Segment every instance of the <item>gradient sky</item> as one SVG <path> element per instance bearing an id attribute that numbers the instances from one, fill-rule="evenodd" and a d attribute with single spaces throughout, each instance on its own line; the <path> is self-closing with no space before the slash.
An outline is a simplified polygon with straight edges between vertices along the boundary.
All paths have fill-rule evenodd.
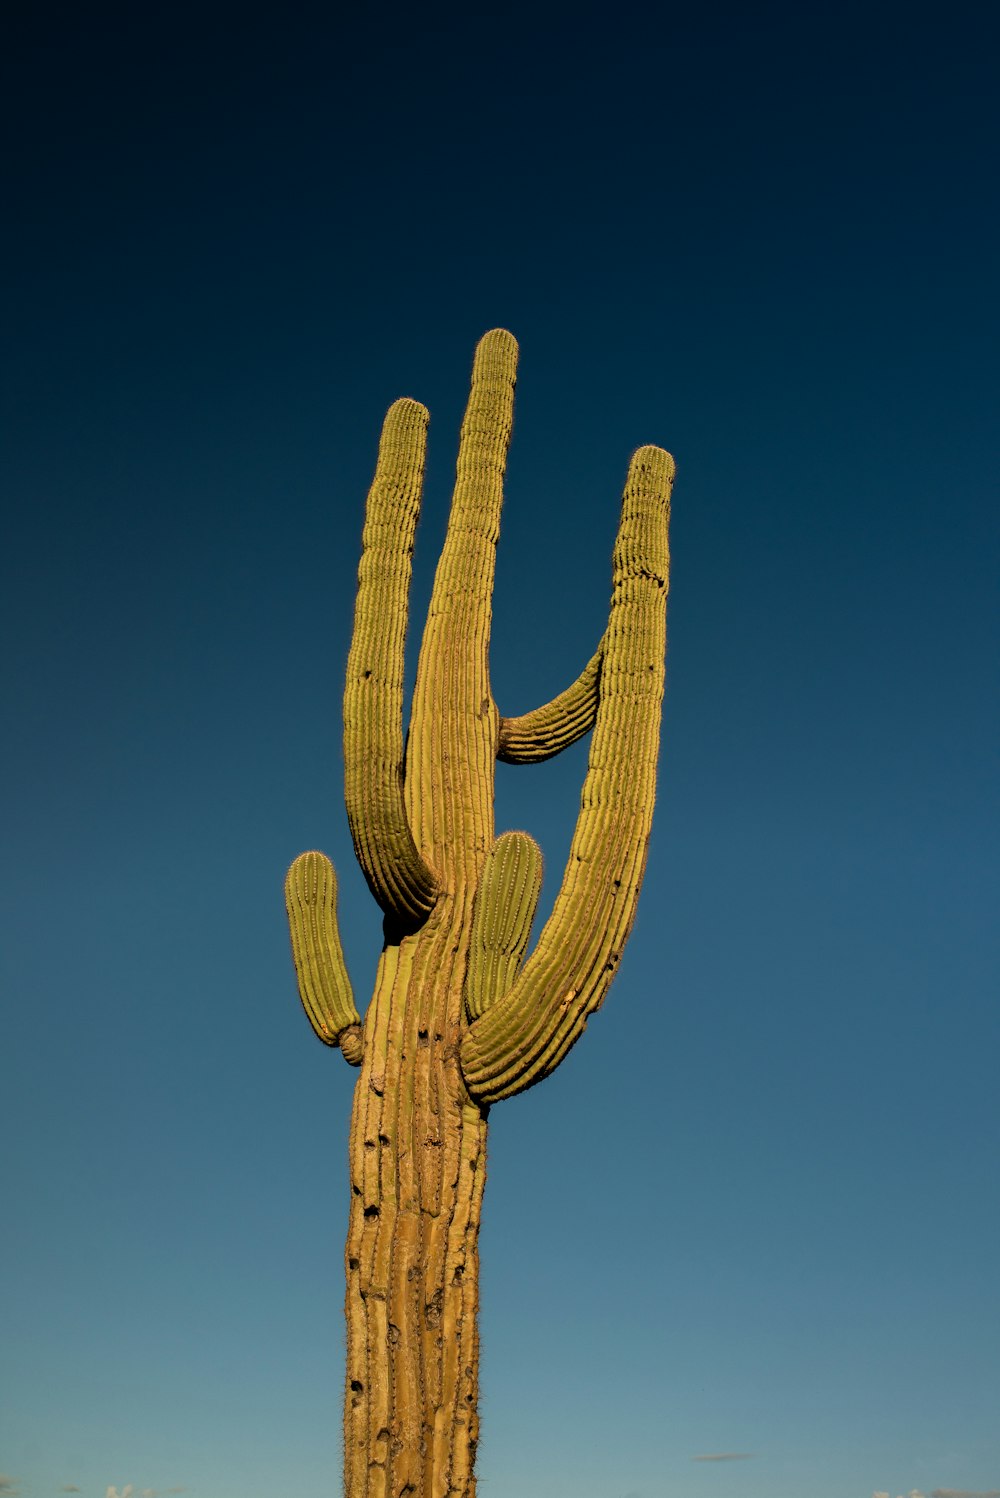
<path id="1" fill-rule="evenodd" d="M 339 706 L 365 497 L 384 408 L 403 393 L 431 407 L 430 461 L 414 578 L 412 646 L 427 606 L 475 339 L 495 324 L 515 332 L 523 354 L 495 601 L 493 680 L 502 711 L 524 711 L 575 677 L 603 628 L 619 496 L 630 451 L 652 441 L 677 455 L 664 757 L 649 868 L 633 939 L 604 1011 L 555 1077 L 493 1112 L 483 1240 L 481 1492 L 491 1498 L 844 1498 L 1000 1490 L 1000 1244 L 996 902 L 996 359 L 996 45 L 987 6 L 684 7 L 390 8 L 338 24 L 327 7 L 25 7 L 5 40 L 6 206 L 3 579 L 4 1075 L 0 1493 L 189 1491 L 196 1498 L 330 1498 L 339 1489 L 347 1123 L 353 1074 L 313 1039 L 295 997 L 280 886 L 302 848 L 324 847 L 341 872 L 344 945 L 360 1002 L 370 993 L 381 927 L 350 847 L 341 795 Z M 498 770 L 498 826 L 526 826 L 547 852 L 546 911 L 568 847 L 587 745 L 542 768 Z"/>

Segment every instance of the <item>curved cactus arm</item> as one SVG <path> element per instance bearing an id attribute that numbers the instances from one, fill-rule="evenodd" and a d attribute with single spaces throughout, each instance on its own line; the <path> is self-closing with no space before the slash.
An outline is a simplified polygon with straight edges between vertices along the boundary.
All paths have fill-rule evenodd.
<path id="1" fill-rule="evenodd" d="M 336 916 L 337 880 L 332 864 L 324 854 L 312 850 L 299 855 L 289 869 L 284 886 L 294 963 L 302 1005 L 318 1038 L 330 1046 L 338 1046 L 351 1064 L 359 1066 L 361 1058 L 360 1017 L 356 1008 L 340 942 Z"/>
<path id="2" fill-rule="evenodd" d="M 503 833 L 494 843 L 486 860 L 474 901 L 469 956 L 464 989 L 466 1015 L 473 1022 L 510 989 L 522 964 L 540 894 L 542 875 L 542 854 L 537 844 L 526 832 Z"/>
<path id="3" fill-rule="evenodd" d="M 534 764 L 552 757 L 575 742 L 593 727 L 597 714 L 603 641 L 576 681 L 550 702 L 524 715 L 510 718 L 500 717 L 497 759 L 512 764 Z"/>
<path id="4" fill-rule="evenodd" d="M 345 802 L 356 855 L 372 892 L 382 909 L 409 926 L 422 922 L 434 907 L 438 883 L 417 850 L 403 803 L 404 747 L 402 725 L 405 644 L 412 551 L 421 498 L 428 411 L 416 401 L 402 398 L 389 409 L 383 425 L 376 470 L 367 503 L 352 642 L 349 654 L 344 699 Z"/>
<path id="5" fill-rule="evenodd" d="M 446 536 L 436 572 L 417 668 L 407 752 L 405 798 L 417 845 L 450 891 L 476 879 L 493 840 L 493 783 L 495 767 L 497 716 L 489 685 L 488 656 L 495 563 L 508 444 L 511 436 L 518 347 L 510 333 L 497 328 L 482 337 L 475 352 L 469 396 L 462 425 L 455 484 Z"/>
<path id="6" fill-rule="evenodd" d="M 482 1102 L 494 1102 L 523 1090 L 551 1073 L 582 1033 L 588 1018 L 601 1004 L 621 956 L 633 920 L 644 867 L 654 799 L 659 724 L 664 682 L 665 624 L 668 571 L 667 520 L 674 467 L 672 458 L 660 448 L 644 447 L 633 456 L 626 484 L 613 564 L 613 594 L 600 680 L 600 702 L 576 827 L 562 887 L 536 949 L 510 991 L 471 1025 L 461 1044 L 461 1067 L 470 1092 Z"/>

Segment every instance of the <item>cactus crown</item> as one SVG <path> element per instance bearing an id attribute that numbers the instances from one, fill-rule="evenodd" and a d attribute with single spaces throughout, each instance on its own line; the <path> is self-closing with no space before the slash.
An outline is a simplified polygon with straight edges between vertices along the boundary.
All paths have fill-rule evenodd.
<path id="1" fill-rule="evenodd" d="M 519 717 L 504 717 L 492 699 L 488 666 L 492 587 L 518 352 L 511 334 L 494 329 L 478 345 L 461 437 L 452 507 L 420 651 L 408 739 L 402 725 L 405 644 L 411 559 L 422 491 L 428 411 L 414 399 L 400 399 L 387 411 L 368 500 L 344 700 L 345 796 L 355 855 L 386 918 L 388 939 L 400 941 L 441 919 L 442 906 L 458 903 L 468 946 L 457 1040 L 462 1078 L 472 1100 L 491 1104 L 539 1081 L 558 1065 L 605 997 L 634 918 L 651 823 L 664 678 L 667 526 L 674 462 L 660 447 L 641 447 L 630 462 L 615 545 L 610 619 L 597 650 L 574 683 L 551 702 Z M 541 854 L 526 832 L 493 835 L 494 763 L 536 764 L 594 729 L 577 824 L 561 890 L 529 960 L 524 959 L 541 883 Z M 293 951 L 302 1003 L 317 1035 L 356 1065 L 363 1055 L 363 1032 L 343 960 L 336 924 L 336 877 L 324 855 L 309 851 L 293 862 L 285 885 Z"/>

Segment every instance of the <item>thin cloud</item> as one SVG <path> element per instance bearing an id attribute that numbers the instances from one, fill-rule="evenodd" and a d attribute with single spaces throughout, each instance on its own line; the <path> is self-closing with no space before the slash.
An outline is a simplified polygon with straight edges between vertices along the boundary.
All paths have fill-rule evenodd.
<path id="1" fill-rule="evenodd" d="M 9 1498 L 15 1498 L 21 1492 L 17 1485 L 18 1479 L 6 1474 L 0 1474 L 0 1494 L 4 1494 L 9 1495 Z"/>
<path id="2" fill-rule="evenodd" d="M 746 1452 L 724 1452 L 695 1455 L 691 1459 L 697 1462 L 723 1462 L 743 1460 L 752 1458 L 755 1454 Z"/>
<path id="3" fill-rule="evenodd" d="M 919 1490 L 913 1489 L 906 1495 L 899 1495 L 899 1498 L 925 1498 L 925 1495 Z M 872 1498 L 892 1498 L 888 1492 L 881 1492 L 877 1491 L 872 1494 Z M 966 1498 L 973 1498 L 973 1495 L 966 1495 Z M 984 1494 L 981 1498 L 985 1498 Z M 999 1494 L 996 1498 L 1000 1498 Z"/>
<path id="4" fill-rule="evenodd" d="M 60 1488 L 60 1492 L 67 1493 L 78 1493 L 83 1490 L 78 1486 L 71 1483 Z"/>
<path id="5" fill-rule="evenodd" d="M 1000 1489 L 994 1489 L 986 1491 L 944 1488 L 936 1488 L 930 1492 L 930 1498 L 1000 1498 Z M 899 1495 L 899 1498 L 927 1498 L 921 1490 L 911 1489 L 907 1495 Z M 875 1491 L 871 1498 L 892 1498 L 891 1494 L 887 1491 Z"/>

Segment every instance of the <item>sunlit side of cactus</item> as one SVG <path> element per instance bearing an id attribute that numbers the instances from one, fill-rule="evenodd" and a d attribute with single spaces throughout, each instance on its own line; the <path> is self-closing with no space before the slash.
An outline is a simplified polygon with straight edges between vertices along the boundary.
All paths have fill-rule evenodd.
<path id="1" fill-rule="evenodd" d="M 640 447 L 629 465 L 614 555 L 610 618 L 598 650 L 575 683 L 552 702 L 521 717 L 504 718 L 493 701 L 487 667 L 495 561 L 518 349 L 510 334 L 495 329 L 477 346 L 451 511 L 420 650 L 408 740 L 402 726 L 405 641 L 412 551 L 421 495 L 428 412 L 414 400 L 399 400 L 387 412 L 367 508 L 344 702 L 345 793 L 355 853 L 385 919 L 385 943 L 364 1023 L 354 1004 L 336 926 L 336 877 L 324 854 L 302 853 L 287 873 L 286 899 L 301 1000 L 317 1035 L 358 1067 L 350 1138 L 351 1207 L 346 1252 L 347 1370 L 344 1429 L 346 1498 L 473 1498 L 478 1424 L 478 1243 L 489 1105 L 539 1082 L 559 1064 L 606 996 L 634 917 L 652 818 L 664 672 L 671 456 L 657 447 Z M 494 834 L 494 762 L 532 764 L 557 753 L 594 728 L 579 815 L 561 890 L 531 957 L 524 959 L 541 883 L 541 854 L 527 833 Z"/>

